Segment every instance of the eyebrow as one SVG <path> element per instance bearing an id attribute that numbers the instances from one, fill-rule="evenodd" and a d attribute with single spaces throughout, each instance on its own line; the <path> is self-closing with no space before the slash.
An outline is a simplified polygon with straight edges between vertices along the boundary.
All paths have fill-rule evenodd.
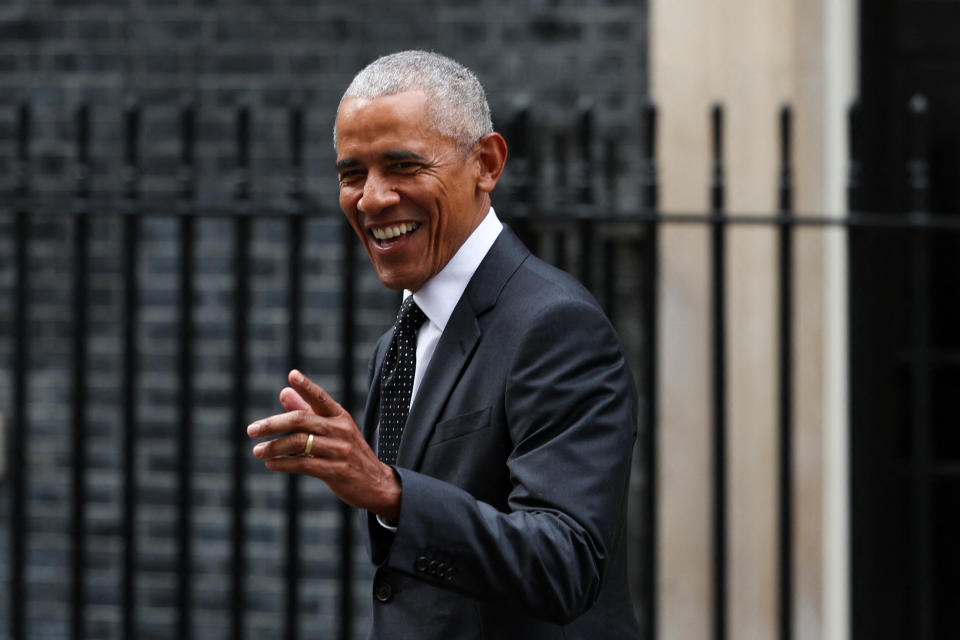
<path id="1" fill-rule="evenodd" d="M 339 172 L 345 169 L 350 168 L 356 166 L 360 164 L 359 160 L 355 158 L 350 158 L 348 157 L 336 162 L 335 169 Z"/>
<path id="2" fill-rule="evenodd" d="M 402 150 L 395 150 L 387 151 L 382 154 L 382 158 L 388 161 L 415 160 L 423 162 L 427 161 L 426 157 L 410 150 L 400 149 Z M 345 169 L 355 167 L 361 164 L 360 160 L 356 158 L 348 157 L 341 160 L 336 163 L 336 170 L 339 172 Z"/>
<path id="3" fill-rule="evenodd" d="M 398 160 L 411 160 L 426 161 L 427 158 L 419 154 L 409 150 L 399 150 L 395 151 L 388 151 L 383 154 L 383 158 L 387 160 L 397 161 Z"/>

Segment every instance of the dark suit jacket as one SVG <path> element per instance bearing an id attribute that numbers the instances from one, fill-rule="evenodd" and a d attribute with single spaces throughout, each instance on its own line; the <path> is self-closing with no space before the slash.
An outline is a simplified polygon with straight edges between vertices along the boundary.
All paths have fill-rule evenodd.
<path id="1" fill-rule="evenodd" d="M 504 229 L 474 275 L 445 328 L 410 411 L 395 464 L 403 485 L 401 513 L 395 535 L 368 516 L 372 558 L 376 566 L 371 639 L 414 640 L 582 638 L 586 640 L 636 638 L 640 635 L 628 590 L 624 530 L 631 455 L 637 429 L 635 387 L 613 329 L 594 299 L 575 279 L 534 257 L 509 229 Z M 372 443 L 378 417 L 380 365 L 392 334 L 382 336 L 371 360 L 371 385 L 364 422 L 365 437 Z"/>

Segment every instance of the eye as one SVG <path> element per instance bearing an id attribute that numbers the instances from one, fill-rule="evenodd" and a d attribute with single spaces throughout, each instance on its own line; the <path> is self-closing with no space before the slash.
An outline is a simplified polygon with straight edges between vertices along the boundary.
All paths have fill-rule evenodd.
<path id="1" fill-rule="evenodd" d="M 364 172 L 359 169 L 355 169 L 351 170 L 345 170 L 339 174 L 339 181 L 342 183 L 350 183 L 355 182 L 363 176 Z"/>

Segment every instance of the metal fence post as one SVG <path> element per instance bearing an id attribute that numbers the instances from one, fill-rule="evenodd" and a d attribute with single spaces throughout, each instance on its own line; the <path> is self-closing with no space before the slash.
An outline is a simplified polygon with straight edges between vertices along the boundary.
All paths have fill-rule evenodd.
<path id="1" fill-rule="evenodd" d="M 723 107 L 715 103 L 711 112 L 713 152 L 711 195 L 711 236 L 712 346 L 713 470 L 713 540 L 714 640 L 726 639 L 727 615 L 726 583 L 727 579 L 727 548 L 726 397 L 726 350 L 725 231 L 725 192 L 723 156 Z"/>
<path id="2" fill-rule="evenodd" d="M 192 527 L 193 495 L 191 447 L 193 439 L 193 407 L 194 315 L 193 311 L 194 291 L 194 268 L 195 220 L 189 209 L 195 186 L 194 155 L 195 131 L 195 110 L 191 103 L 182 108 L 180 115 L 180 162 L 179 171 L 181 215 L 179 233 L 179 284 L 178 288 L 179 328 L 178 344 L 179 392 L 177 443 L 178 505 L 177 549 L 177 623 L 178 637 L 187 640 L 192 637 Z"/>
<path id="3" fill-rule="evenodd" d="M 909 213 L 920 223 L 912 229 L 910 240 L 910 280 L 914 298 L 910 307 L 910 350 L 909 367 L 913 399 L 910 416 L 912 447 L 911 495 L 913 506 L 912 531 L 913 537 L 911 554 L 913 579 L 913 603 L 917 640 L 931 640 L 934 636 L 934 576 L 933 557 L 934 535 L 932 528 L 932 501 L 931 472 L 934 458 L 931 440 L 933 436 L 931 383 L 932 379 L 930 351 L 931 261 L 930 229 L 925 225 L 930 216 L 930 177 L 928 132 L 929 104 L 925 94 L 915 94 L 908 103 L 908 143 L 911 149 L 906 169 Z"/>
<path id="4" fill-rule="evenodd" d="M 120 457 L 124 475 L 122 529 L 124 546 L 122 564 L 122 627 L 125 639 L 136 637 L 136 598 L 135 593 L 137 568 L 136 549 L 136 493 L 138 482 L 136 459 L 137 444 L 136 393 L 138 374 L 138 349 L 136 335 L 138 320 L 139 290 L 136 272 L 139 249 L 139 212 L 137 208 L 140 195 L 139 145 L 140 111 L 136 104 L 130 104 L 126 110 L 124 135 L 125 143 L 125 194 L 130 206 L 123 219 L 123 355 L 122 396 L 123 430 L 121 438 Z"/>
<path id="5" fill-rule="evenodd" d="M 779 522 L 779 623 L 781 640 L 790 640 L 792 636 L 793 610 L 793 392 L 793 237 L 794 231 L 792 169 L 791 163 L 792 111 L 785 104 L 780 111 L 780 161 L 778 233 L 779 253 L 779 313 Z"/>
<path id="6" fill-rule="evenodd" d="M 301 287 L 302 281 L 302 254 L 304 227 L 303 150 L 304 120 L 302 108 L 298 107 L 290 110 L 289 116 L 290 178 L 290 198 L 294 209 L 288 219 L 288 244 L 289 248 L 287 285 L 288 289 L 288 315 L 287 320 L 289 369 L 302 368 L 300 340 L 300 316 L 302 305 Z M 286 539 L 285 562 L 286 567 L 284 637 L 288 640 L 299 638 L 300 589 L 300 475 L 289 473 L 286 482 Z"/>
<path id="7" fill-rule="evenodd" d="M 30 431 L 26 403 L 29 354 L 28 293 L 30 284 L 28 214 L 23 205 L 18 204 L 14 222 L 14 258 L 16 273 L 14 300 L 13 333 L 16 337 L 13 348 L 12 405 L 14 421 L 10 430 L 9 461 L 11 492 L 10 537 L 9 559 L 11 568 L 10 583 L 10 632 L 12 640 L 21 640 L 26 637 L 25 611 L 26 607 L 26 526 L 28 514 L 25 465 L 27 451 L 26 434 Z M 22 103 L 18 110 L 17 137 L 17 175 L 16 197 L 25 200 L 30 194 L 30 144 L 31 114 L 28 105 Z"/>
<path id="8" fill-rule="evenodd" d="M 90 107 L 84 103 L 78 107 L 75 116 L 77 155 L 75 193 L 78 210 L 74 218 L 73 273 L 73 294 L 72 399 L 72 507 L 71 511 L 72 555 L 71 580 L 71 637 L 77 640 L 84 637 L 84 608 L 86 597 L 85 581 L 86 513 L 86 397 L 85 373 L 87 368 L 88 295 L 88 246 L 89 224 L 88 199 L 90 195 L 89 135 L 90 123 Z"/>
<path id="9" fill-rule="evenodd" d="M 341 291 L 341 329 L 342 333 L 340 358 L 341 366 L 341 404 L 351 412 L 355 406 L 355 395 L 353 390 L 354 368 L 354 351 L 356 344 L 355 322 L 356 290 L 356 239 L 351 225 L 344 219 L 341 225 L 341 243 L 343 271 L 343 287 Z M 352 639 L 353 621 L 353 608 L 351 590 L 353 578 L 353 549 L 352 508 L 341 501 L 340 506 L 340 532 L 339 545 L 340 553 L 339 576 L 340 580 L 339 607 L 339 640 L 348 640 Z"/>
<path id="10" fill-rule="evenodd" d="M 642 580 L 645 609 L 644 637 L 654 639 L 657 634 L 657 586 L 658 564 L 657 559 L 658 539 L 657 535 L 658 449 L 659 444 L 658 431 L 658 345 L 659 257 L 658 182 L 656 158 L 657 108 L 653 103 L 647 103 L 643 110 L 643 127 L 645 136 L 643 178 L 641 189 L 643 213 L 648 219 L 645 225 L 646 249 L 644 253 L 644 276 L 646 284 L 644 291 L 644 364 L 643 368 L 645 403 L 644 421 L 645 481 L 646 490 L 644 510 L 648 537 L 647 543 L 643 551 L 645 572 Z"/>
<path id="11" fill-rule="evenodd" d="M 242 106 L 237 113 L 236 128 L 237 171 L 235 189 L 235 199 L 240 211 L 235 220 L 234 254 L 235 274 L 233 356 L 234 370 L 233 383 L 234 393 L 232 422 L 229 426 L 229 433 L 234 443 L 232 525 L 232 583 L 231 622 L 232 638 L 240 640 L 244 637 L 246 562 L 245 546 L 247 529 L 245 516 L 247 496 L 245 468 L 249 450 L 244 430 L 248 377 L 247 330 L 246 317 L 249 305 L 250 277 L 249 259 L 250 247 L 250 219 L 247 208 L 251 190 L 250 177 L 250 109 Z"/>

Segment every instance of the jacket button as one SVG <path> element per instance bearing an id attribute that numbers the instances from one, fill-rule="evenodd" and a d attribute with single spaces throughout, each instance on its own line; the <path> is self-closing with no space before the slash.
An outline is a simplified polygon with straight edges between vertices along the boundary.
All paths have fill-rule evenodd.
<path id="1" fill-rule="evenodd" d="M 428 560 L 425 556 L 421 556 L 417 558 L 414 566 L 415 570 L 422 573 L 427 571 L 428 565 Z"/>
<path id="2" fill-rule="evenodd" d="M 427 573 L 432 576 L 437 576 L 438 570 L 440 563 L 434 560 L 433 560 L 428 563 Z"/>
<path id="3" fill-rule="evenodd" d="M 391 600 L 393 592 L 391 584 L 385 581 L 380 581 L 375 588 L 375 596 L 376 600 L 382 603 L 386 603 Z"/>

